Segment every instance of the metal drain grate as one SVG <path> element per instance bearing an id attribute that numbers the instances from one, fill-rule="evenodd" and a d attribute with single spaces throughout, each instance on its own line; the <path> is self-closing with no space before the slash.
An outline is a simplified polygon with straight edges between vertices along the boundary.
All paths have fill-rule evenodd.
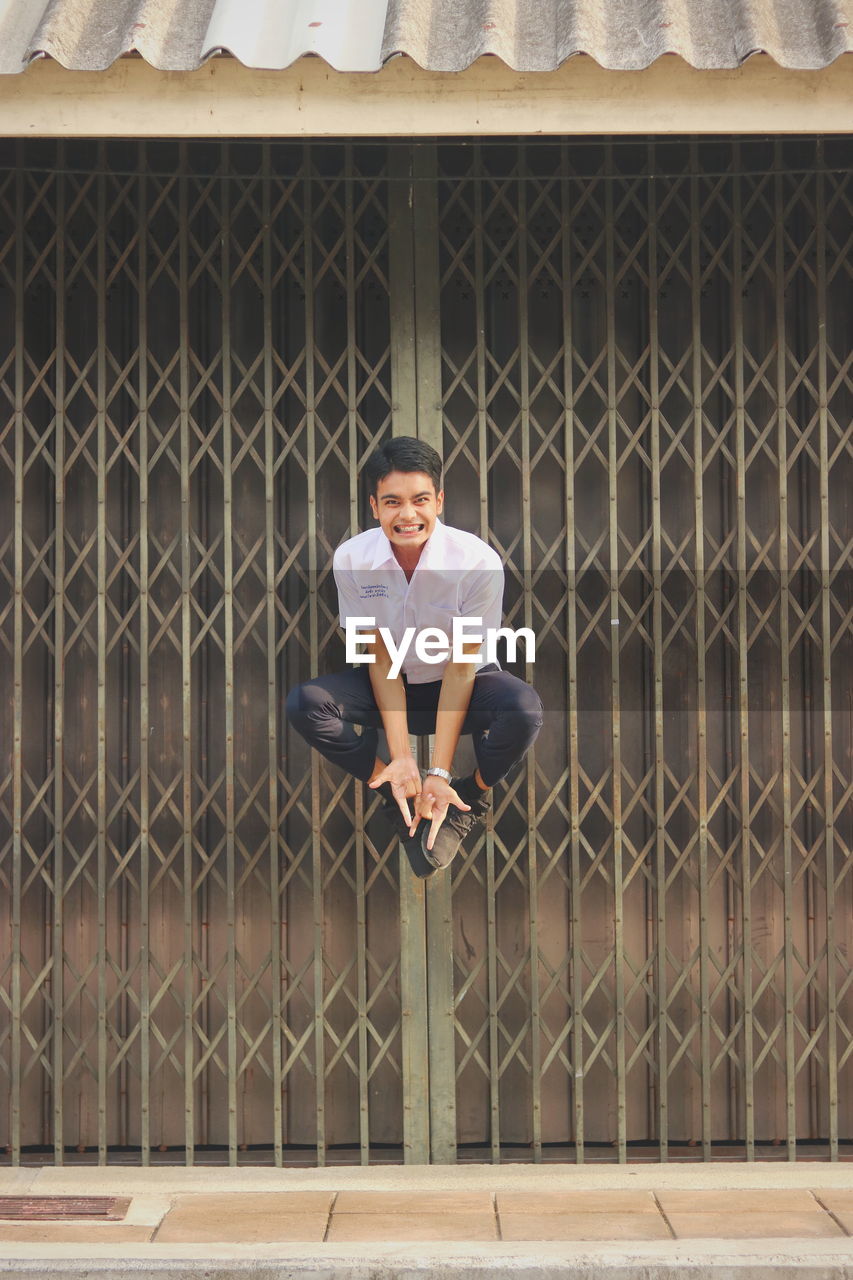
<path id="1" fill-rule="evenodd" d="M 130 1202 L 129 1198 L 122 1198 L 103 1196 L 84 1197 L 62 1196 L 22 1196 L 0 1195 L 0 1220 L 31 1221 L 49 1221 L 75 1219 L 114 1221 L 124 1219 Z"/>

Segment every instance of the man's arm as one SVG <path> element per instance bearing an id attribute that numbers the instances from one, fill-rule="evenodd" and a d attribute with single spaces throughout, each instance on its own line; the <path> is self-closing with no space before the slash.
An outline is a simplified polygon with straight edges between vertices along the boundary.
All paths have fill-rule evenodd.
<path id="1" fill-rule="evenodd" d="M 443 674 L 436 717 L 436 727 L 431 765 L 450 772 L 455 751 L 472 695 L 476 670 L 476 662 L 458 663 L 450 661 Z M 413 834 L 421 817 L 431 822 L 431 826 L 426 847 L 432 849 L 435 836 L 445 818 L 450 804 L 466 811 L 471 807 L 462 801 L 449 781 L 437 776 L 426 776 L 421 791 L 415 802 L 415 817 L 409 831 Z M 478 645 L 463 647 L 463 654 L 478 653 Z"/>
<path id="2" fill-rule="evenodd" d="M 364 652 L 373 652 L 375 660 L 368 668 L 372 687 L 388 742 L 391 760 L 388 765 L 377 759 L 376 768 L 367 785 L 374 789 L 388 781 L 406 823 L 411 823 L 408 798 L 419 794 L 421 786 L 420 775 L 410 750 L 404 685 L 401 678 L 388 679 L 392 660 L 380 635 L 376 630 L 371 637 L 369 632 L 359 632 Z M 338 591 L 340 625 L 345 629 L 347 617 L 361 616 L 365 611 L 365 604 L 360 596 L 355 574 L 342 560 L 339 548 L 333 561 L 333 571 Z"/>
<path id="3" fill-rule="evenodd" d="M 437 711 L 432 766 L 450 771 L 454 755 L 473 692 L 476 667 L 474 660 L 466 663 L 448 662 L 443 675 Z M 478 645 L 463 647 L 465 655 L 478 653 Z"/>
<path id="4" fill-rule="evenodd" d="M 473 691 L 476 672 L 476 662 L 458 663 L 450 661 L 444 671 L 438 706 L 432 765 L 450 772 L 454 755 Z M 460 617 L 480 620 L 486 630 L 499 627 L 501 622 L 504 581 L 503 568 L 497 556 L 493 554 L 493 564 L 471 574 L 460 607 Z M 429 775 L 424 781 L 421 793 L 415 804 L 416 818 L 412 831 L 421 816 L 432 822 L 426 848 L 431 849 L 437 832 L 445 818 L 450 803 L 466 812 L 470 807 L 462 801 L 448 781 Z M 463 645 L 463 655 L 477 655 L 480 645 L 474 643 Z"/>
<path id="5" fill-rule="evenodd" d="M 407 798 L 419 795 L 421 788 L 420 774 L 410 749 L 405 690 L 401 675 L 391 679 L 389 675 L 392 659 L 380 634 L 364 637 L 364 645 L 368 650 L 372 647 L 375 660 L 369 667 L 369 677 L 387 739 L 391 761 L 367 783 L 373 789 L 389 781 L 395 799 L 407 824 L 413 823 Z"/>

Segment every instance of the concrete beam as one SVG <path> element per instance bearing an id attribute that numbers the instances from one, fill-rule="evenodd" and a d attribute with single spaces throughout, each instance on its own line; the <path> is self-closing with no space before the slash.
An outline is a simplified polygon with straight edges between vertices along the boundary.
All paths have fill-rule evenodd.
<path id="1" fill-rule="evenodd" d="M 642 71 L 607 71 L 586 55 L 574 58 L 552 73 L 518 73 L 490 57 L 459 73 L 427 73 L 405 56 L 393 60 L 378 73 L 338 73 L 318 58 L 304 58 L 281 72 L 250 69 L 230 58 L 215 59 L 193 72 L 160 72 L 139 58 L 123 58 L 101 73 L 69 71 L 50 59 L 36 62 L 23 74 L 0 76 L 0 134 L 8 136 L 163 137 L 255 137 L 657 134 L 846 133 L 853 131 L 853 53 L 818 71 L 787 71 L 765 55 L 755 55 L 737 70 L 699 71 L 675 56 L 666 56 Z"/>

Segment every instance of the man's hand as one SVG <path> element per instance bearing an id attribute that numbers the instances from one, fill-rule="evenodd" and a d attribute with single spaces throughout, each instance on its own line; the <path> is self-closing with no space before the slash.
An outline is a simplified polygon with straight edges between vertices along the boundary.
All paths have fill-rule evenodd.
<path id="1" fill-rule="evenodd" d="M 391 789 L 406 824 L 411 826 L 412 818 L 407 798 L 420 796 L 421 789 L 421 777 L 415 760 L 411 753 L 393 758 L 377 776 L 367 784 L 373 790 L 386 782 L 390 783 Z"/>
<path id="2" fill-rule="evenodd" d="M 431 850 L 437 833 L 446 817 L 450 803 L 464 811 L 470 811 L 470 806 L 463 802 L 449 782 L 437 776 L 428 776 L 425 780 L 415 803 L 415 817 L 410 827 L 410 835 L 414 835 L 419 821 L 423 818 L 431 822 L 426 849 Z"/>

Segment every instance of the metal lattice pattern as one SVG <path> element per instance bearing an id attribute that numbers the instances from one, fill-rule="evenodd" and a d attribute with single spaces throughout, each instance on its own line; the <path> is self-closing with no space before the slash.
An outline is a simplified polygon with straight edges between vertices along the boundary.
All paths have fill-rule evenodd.
<path id="1" fill-rule="evenodd" d="M 402 1141 L 397 852 L 359 834 L 351 788 L 326 777 L 284 733 L 281 704 L 289 682 L 306 677 L 337 632 L 327 567 L 335 544 L 357 527 L 357 461 L 390 426 L 387 185 L 383 180 L 384 148 L 89 147 L 24 150 L 0 187 L 2 307 L 2 653 L 4 681 L 0 916 L 5 939 L 0 980 L 0 1070 L 11 1102 L 6 1140 L 15 1156 L 23 1145 L 107 1147 L 170 1147 L 226 1146 L 233 1160 L 244 1147 L 305 1144 L 323 1159 L 327 1145 Z"/>
<path id="2" fill-rule="evenodd" d="M 741 1144 L 750 1157 L 760 1142 L 849 1139 L 853 1048 L 851 759 L 853 402 L 849 146 L 831 143 L 470 146 L 25 143 L 4 150 L 0 170 L 0 982 L 0 1137 L 16 1160 L 26 1147 L 110 1149 L 219 1147 L 230 1161 L 306 1147 L 319 1162 L 341 1145 L 366 1162 L 380 1143 L 416 1159 L 454 1159 L 459 1142 L 492 1152 L 613 1145 L 622 1159 L 633 1141 Z M 325 770 L 283 726 L 282 698 L 293 683 L 342 662 L 330 557 L 367 511 L 358 466 L 392 428 L 444 447 L 450 522 L 474 529 L 504 552 L 508 621 L 537 631 L 537 665 L 522 670 L 544 698 L 547 722 L 526 768 L 497 792 L 495 821 L 446 876 L 416 885 L 358 788 Z"/>
<path id="3" fill-rule="evenodd" d="M 850 494 L 853 477 L 853 377 L 849 328 L 851 193 L 849 171 L 834 172 L 814 145 L 441 148 L 440 181 L 444 444 L 454 513 L 501 549 L 509 566 L 508 616 L 540 637 L 536 666 L 521 671 L 542 693 L 547 719 L 526 777 L 516 777 L 501 795 L 494 825 L 453 876 L 456 1061 L 462 1141 L 527 1144 L 614 1144 L 623 1159 L 630 1141 L 675 1142 L 743 1144 L 751 1157 L 758 1142 L 826 1139 L 834 1156 L 851 1127 L 853 1029 L 850 680 L 853 667 Z"/>

